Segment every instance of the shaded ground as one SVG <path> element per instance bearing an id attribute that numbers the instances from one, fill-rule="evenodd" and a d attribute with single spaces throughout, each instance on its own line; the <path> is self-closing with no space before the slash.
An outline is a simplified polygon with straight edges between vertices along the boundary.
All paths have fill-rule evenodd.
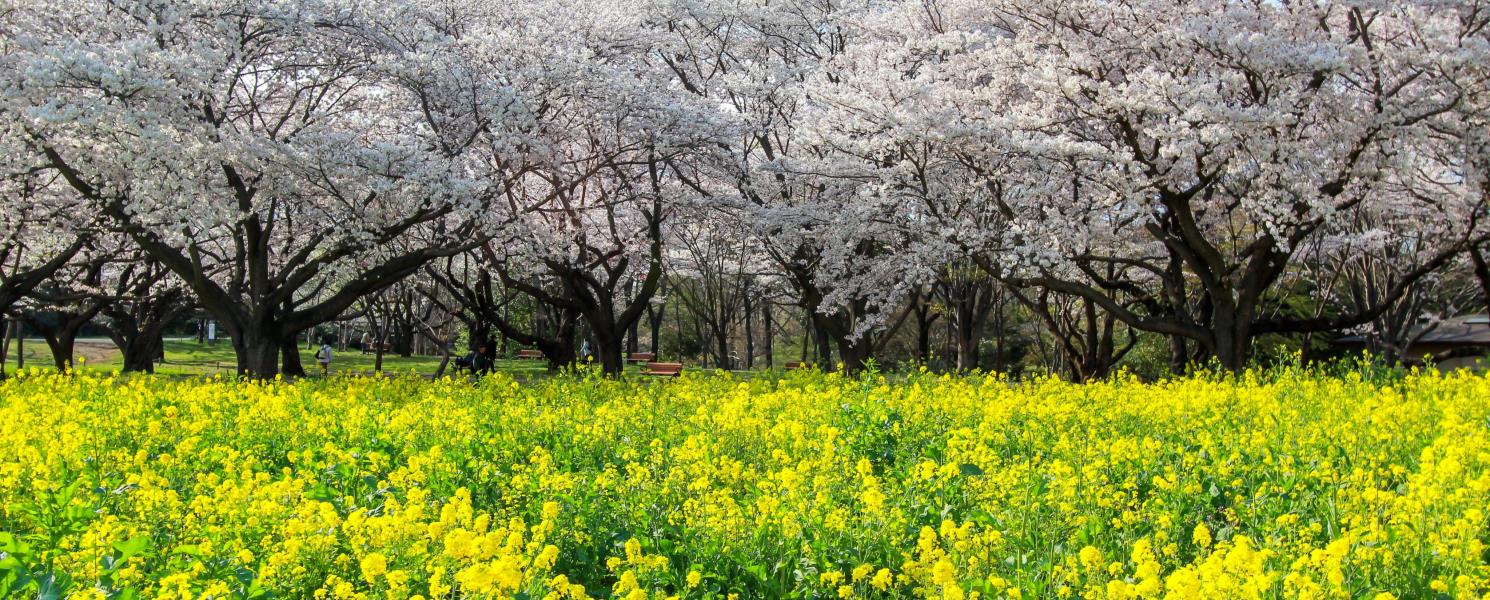
<path id="1" fill-rule="evenodd" d="M 232 373 L 235 368 L 235 358 L 231 345 L 222 339 L 215 344 L 198 344 L 194 338 L 166 339 L 165 360 L 156 365 L 157 374 L 182 376 L 224 374 Z M 73 355 L 86 359 L 80 368 L 90 371 L 110 372 L 122 368 L 122 355 L 110 339 L 103 338 L 77 339 Z M 414 373 L 427 376 L 434 374 L 443 358 L 439 356 L 410 356 L 384 355 L 383 370 L 388 373 Z M 350 349 L 333 353 L 332 370 L 338 373 L 374 373 L 375 355 Z M 533 377 L 547 374 L 546 362 L 539 360 L 502 359 L 497 361 L 496 369 L 510 374 Z M 40 339 L 26 339 L 25 344 L 25 365 L 29 368 L 49 368 L 54 365 L 46 342 Z M 313 376 L 319 375 L 314 349 L 300 346 L 302 365 Z M 6 368 L 11 371 L 16 367 L 13 341 L 12 352 Z M 447 367 L 447 374 L 453 370 L 452 364 Z"/>

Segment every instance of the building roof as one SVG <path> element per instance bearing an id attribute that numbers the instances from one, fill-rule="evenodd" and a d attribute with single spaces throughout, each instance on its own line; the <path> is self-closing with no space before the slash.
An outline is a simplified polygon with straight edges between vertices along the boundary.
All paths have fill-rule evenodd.
<path id="1" fill-rule="evenodd" d="M 1482 314 L 1474 314 L 1429 324 L 1421 324 L 1414 326 L 1412 333 L 1414 345 L 1473 346 L 1490 346 L 1490 315 Z M 1347 335 L 1333 341 L 1341 345 L 1364 345 L 1365 337 L 1361 335 Z"/>

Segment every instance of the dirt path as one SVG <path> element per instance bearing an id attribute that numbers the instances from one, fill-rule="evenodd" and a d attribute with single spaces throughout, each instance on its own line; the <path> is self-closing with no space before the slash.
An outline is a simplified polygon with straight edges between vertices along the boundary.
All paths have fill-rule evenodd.
<path id="1" fill-rule="evenodd" d="M 99 364 L 114 359 L 120 355 L 120 351 L 112 341 L 97 339 L 80 339 L 75 342 L 74 355 L 85 357 L 88 364 Z"/>

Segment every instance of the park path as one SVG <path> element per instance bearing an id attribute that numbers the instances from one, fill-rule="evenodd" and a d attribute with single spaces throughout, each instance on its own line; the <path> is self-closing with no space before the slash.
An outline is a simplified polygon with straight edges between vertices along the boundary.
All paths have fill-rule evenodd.
<path id="1" fill-rule="evenodd" d="M 120 353 L 117 347 L 110 339 L 80 339 L 75 342 L 74 355 L 84 357 L 89 364 L 100 364 L 116 358 Z"/>

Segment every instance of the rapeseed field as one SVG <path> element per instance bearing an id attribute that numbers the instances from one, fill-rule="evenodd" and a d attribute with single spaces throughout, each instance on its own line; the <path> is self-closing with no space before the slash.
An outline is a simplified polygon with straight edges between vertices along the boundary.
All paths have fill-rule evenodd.
<path id="1" fill-rule="evenodd" d="M 1124 377 L 1093 384 L 922 374 L 852 378 L 804 372 L 742 381 L 723 374 L 643 383 L 574 376 L 520 383 L 497 374 L 480 381 L 356 378 L 271 383 L 23 374 L 0 385 L 0 597 L 85 598 L 895 598 L 1484 598 L 1490 591 L 1490 378 L 1472 374 L 1336 375 L 1282 368 L 1233 376 L 1201 375 L 1151 384 Z"/>

